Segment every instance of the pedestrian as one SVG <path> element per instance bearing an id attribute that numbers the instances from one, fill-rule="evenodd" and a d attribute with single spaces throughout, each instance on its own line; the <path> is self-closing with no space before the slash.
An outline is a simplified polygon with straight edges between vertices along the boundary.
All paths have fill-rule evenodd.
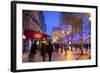
<path id="1" fill-rule="evenodd" d="M 46 45 L 43 43 L 42 43 L 40 51 L 42 57 L 43 63 L 45 61 L 46 51 Z"/>
<path id="2" fill-rule="evenodd" d="M 54 43 L 54 51 L 58 53 L 59 51 L 59 47 L 58 43 Z"/>
<path id="3" fill-rule="evenodd" d="M 30 50 L 29 59 L 29 61 L 34 61 L 35 56 L 37 48 L 37 45 L 35 40 L 34 43 L 33 42 Z"/>
<path id="4" fill-rule="evenodd" d="M 61 42 L 60 47 L 60 52 L 62 55 L 63 51 L 63 44 Z"/>
<path id="5" fill-rule="evenodd" d="M 48 44 L 48 48 L 47 51 L 48 51 L 49 61 L 51 61 L 53 49 L 53 45 L 49 40 Z"/>
<path id="6" fill-rule="evenodd" d="M 64 48 L 63 46 L 65 53 L 66 56 L 67 47 L 67 44 L 64 43 Z"/>

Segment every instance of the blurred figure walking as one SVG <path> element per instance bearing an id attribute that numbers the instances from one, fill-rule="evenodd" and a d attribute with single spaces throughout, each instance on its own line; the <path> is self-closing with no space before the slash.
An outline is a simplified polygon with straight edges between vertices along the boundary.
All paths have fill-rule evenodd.
<path id="1" fill-rule="evenodd" d="M 51 61 L 53 49 L 53 45 L 49 40 L 48 45 L 48 49 L 47 50 L 49 58 L 49 61 Z"/>
<path id="2" fill-rule="evenodd" d="M 43 42 L 40 50 L 40 52 L 42 57 L 43 63 L 45 61 L 46 53 L 46 46 Z"/>
<path id="3" fill-rule="evenodd" d="M 29 61 L 34 61 L 35 56 L 37 48 L 37 45 L 35 40 L 33 44 L 32 42 L 32 44 L 29 56 Z"/>

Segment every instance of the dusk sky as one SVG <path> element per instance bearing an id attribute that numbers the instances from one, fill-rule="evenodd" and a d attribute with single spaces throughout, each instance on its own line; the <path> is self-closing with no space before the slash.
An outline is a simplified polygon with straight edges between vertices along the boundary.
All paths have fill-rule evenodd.
<path id="1" fill-rule="evenodd" d="M 54 27 L 58 27 L 60 24 L 60 17 L 59 19 L 60 15 L 60 12 L 47 11 L 43 11 L 44 16 L 46 25 L 47 26 L 47 30 L 46 33 L 52 37 L 53 36 L 53 32 L 52 31 Z M 88 25 L 89 21 L 89 20 L 85 15 L 83 18 L 83 24 Z M 89 34 L 87 33 L 91 30 L 84 30 L 86 34 Z"/>
<path id="2" fill-rule="evenodd" d="M 51 36 L 52 36 L 52 33 L 53 27 L 58 27 L 60 24 L 60 18 L 59 20 L 60 13 L 59 12 L 55 12 L 45 11 L 43 12 L 45 20 L 45 21 L 47 28 L 47 34 Z"/>

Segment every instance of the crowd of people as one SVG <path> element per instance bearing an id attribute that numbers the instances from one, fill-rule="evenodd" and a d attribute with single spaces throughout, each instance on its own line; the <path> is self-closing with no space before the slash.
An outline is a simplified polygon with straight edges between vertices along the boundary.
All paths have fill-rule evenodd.
<path id="1" fill-rule="evenodd" d="M 48 53 L 49 61 L 51 61 L 53 49 L 53 44 L 49 41 L 46 42 L 46 43 L 42 41 L 41 42 L 41 43 L 37 45 L 37 41 L 35 39 L 34 44 L 33 42 L 30 50 L 29 58 L 30 62 L 32 57 L 32 60 L 35 56 L 37 52 L 38 49 L 38 53 L 39 51 L 43 61 L 44 63 L 45 60 L 46 53 L 47 55 Z"/>
<path id="2" fill-rule="evenodd" d="M 46 56 L 48 56 L 48 61 L 52 61 L 52 55 L 53 57 L 52 53 L 55 52 L 60 53 L 58 52 L 63 53 L 64 52 L 66 56 L 67 52 L 68 49 L 69 51 L 69 46 L 72 46 L 76 48 L 80 48 L 80 45 L 76 44 L 70 45 L 72 44 L 68 44 L 64 43 L 66 44 L 51 43 L 50 39 L 49 41 L 39 41 L 39 43 L 37 44 L 38 41 L 37 40 L 33 40 L 35 41 L 31 44 L 31 47 L 28 58 L 30 60 L 28 61 L 33 61 L 35 58 L 35 54 L 36 56 L 37 52 L 39 52 L 41 56 L 43 62 L 46 61 Z M 90 49 L 90 45 L 86 44 L 83 45 L 84 48 L 88 48 L 89 47 Z"/>

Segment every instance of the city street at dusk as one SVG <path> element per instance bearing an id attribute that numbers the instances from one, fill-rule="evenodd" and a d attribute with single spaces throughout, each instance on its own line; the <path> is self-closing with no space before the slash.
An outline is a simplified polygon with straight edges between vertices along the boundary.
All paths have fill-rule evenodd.
<path id="1" fill-rule="evenodd" d="M 22 53 L 22 62 L 26 63 L 29 62 L 41 62 L 58 61 L 65 61 L 82 60 L 87 60 L 91 59 L 91 19 L 90 21 L 91 14 L 89 13 L 85 13 L 69 12 L 65 12 L 47 11 L 43 11 L 27 10 L 23 10 L 23 36 L 22 38 L 23 42 Z"/>

